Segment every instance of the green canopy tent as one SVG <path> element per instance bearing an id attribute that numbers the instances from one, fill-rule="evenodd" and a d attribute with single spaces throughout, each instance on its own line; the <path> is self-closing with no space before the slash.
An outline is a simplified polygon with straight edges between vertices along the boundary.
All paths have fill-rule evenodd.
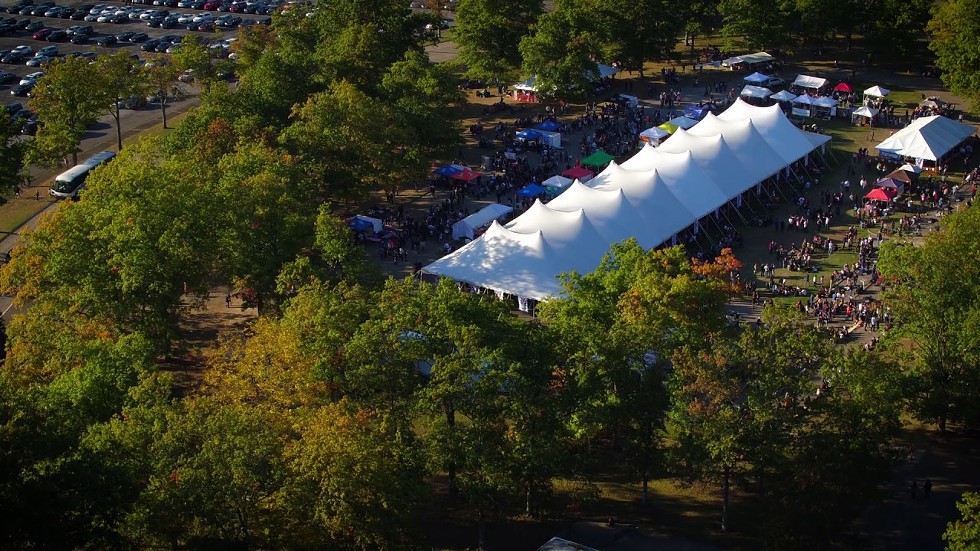
<path id="1" fill-rule="evenodd" d="M 680 127 L 675 124 L 669 122 L 665 122 L 657 127 L 666 131 L 671 134 L 673 134 Z"/>
<path id="2" fill-rule="evenodd" d="M 582 165 L 597 167 L 604 166 L 616 158 L 600 148 L 596 152 L 581 160 Z"/>

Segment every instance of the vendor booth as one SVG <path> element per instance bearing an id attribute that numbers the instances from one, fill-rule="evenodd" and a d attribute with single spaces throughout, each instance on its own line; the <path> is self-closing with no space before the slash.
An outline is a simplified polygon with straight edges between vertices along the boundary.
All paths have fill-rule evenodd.
<path id="1" fill-rule="evenodd" d="M 571 185 L 574 180 L 560 175 L 555 175 L 541 182 L 542 186 L 548 189 L 553 193 L 564 189 Z"/>
<path id="2" fill-rule="evenodd" d="M 493 203 L 483 208 L 479 211 L 453 224 L 452 229 L 452 237 L 454 240 L 463 238 L 474 239 L 477 231 L 481 228 L 488 225 L 513 211 L 513 207 Z"/>
<path id="3" fill-rule="evenodd" d="M 876 85 L 866 89 L 863 93 L 865 97 L 869 97 L 880 98 L 887 96 L 891 91 Z"/>
<path id="4" fill-rule="evenodd" d="M 878 110 L 867 106 L 861 106 L 853 111 L 851 114 L 851 120 L 852 124 L 871 124 L 873 120 L 878 114 Z"/>
<path id="5" fill-rule="evenodd" d="M 813 99 L 808 95 L 804 94 L 792 100 L 792 114 L 797 116 L 808 117 L 812 116 Z"/>
<path id="6" fill-rule="evenodd" d="M 813 99 L 811 112 L 813 117 L 825 119 L 829 119 L 836 116 L 838 101 L 828 96 L 822 96 Z"/>
<path id="7" fill-rule="evenodd" d="M 563 172 L 561 175 L 572 179 L 576 179 L 583 183 L 587 182 L 593 178 L 595 174 L 590 170 L 581 166 L 577 166 Z"/>
<path id="8" fill-rule="evenodd" d="M 739 96 L 761 100 L 765 99 L 772 95 L 772 91 L 767 88 L 753 85 L 746 85 L 741 92 Z"/>
<path id="9" fill-rule="evenodd" d="M 775 93 L 770 96 L 770 100 L 771 99 L 781 102 L 792 102 L 792 100 L 796 99 L 796 95 L 786 90 L 782 90 Z"/>
<path id="10" fill-rule="evenodd" d="M 671 135 L 671 133 L 664 129 L 657 127 L 653 127 L 645 130 L 639 134 L 639 139 L 644 142 L 650 143 L 657 146 L 661 140 Z"/>
<path id="11" fill-rule="evenodd" d="M 793 85 L 807 90 L 812 90 L 816 91 L 821 89 L 827 85 L 828 83 L 827 79 L 800 74 L 797 77 L 793 83 Z"/>

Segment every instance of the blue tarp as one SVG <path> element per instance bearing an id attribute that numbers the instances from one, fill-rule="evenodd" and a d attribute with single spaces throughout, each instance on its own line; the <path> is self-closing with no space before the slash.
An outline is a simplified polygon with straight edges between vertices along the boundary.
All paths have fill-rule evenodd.
<path id="1" fill-rule="evenodd" d="M 442 176 L 450 177 L 460 172 L 460 169 L 457 168 L 450 164 L 448 164 L 439 167 L 432 172 L 437 175 Z"/>
<path id="2" fill-rule="evenodd" d="M 545 188 L 542 187 L 536 184 L 529 184 L 517 192 L 517 195 L 523 197 L 536 197 L 546 192 Z"/>
<path id="3" fill-rule="evenodd" d="M 357 217 L 353 217 L 348 222 L 348 226 L 356 232 L 364 231 L 373 228 L 373 224 L 369 221 Z"/>
<path id="4" fill-rule="evenodd" d="M 532 129 L 528 129 L 517 133 L 516 136 L 517 138 L 525 140 L 537 140 L 541 138 L 542 134 Z"/>
<path id="5" fill-rule="evenodd" d="M 539 124 L 534 127 L 536 129 L 543 130 L 549 132 L 556 132 L 560 130 L 560 124 L 553 120 L 549 119 Z"/>
<path id="6" fill-rule="evenodd" d="M 687 106 L 684 110 L 684 115 L 695 120 L 700 120 L 704 118 L 708 112 L 715 112 L 714 106 L 710 104 L 709 105 L 697 106 Z"/>

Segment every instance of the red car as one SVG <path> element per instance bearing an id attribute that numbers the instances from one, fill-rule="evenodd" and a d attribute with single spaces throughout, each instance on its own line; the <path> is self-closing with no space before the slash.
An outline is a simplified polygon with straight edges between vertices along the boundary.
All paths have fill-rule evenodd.
<path id="1" fill-rule="evenodd" d="M 32 36 L 33 39 L 38 40 L 43 40 L 56 29 L 52 28 L 42 28 L 34 33 Z"/>

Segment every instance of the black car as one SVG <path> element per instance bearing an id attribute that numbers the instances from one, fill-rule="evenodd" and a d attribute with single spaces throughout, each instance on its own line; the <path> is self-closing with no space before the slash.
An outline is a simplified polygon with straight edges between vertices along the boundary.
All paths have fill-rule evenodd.
<path id="1" fill-rule="evenodd" d="M 105 35 L 107 36 L 102 36 L 96 39 L 95 42 L 98 46 L 104 47 L 108 47 L 116 44 L 118 41 L 116 37 L 112 35 Z"/>
<path id="2" fill-rule="evenodd" d="M 141 50 L 145 52 L 155 52 L 157 47 L 160 43 L 159 39 L 154 38 L 148 40 L 141 45 Z"/>
<path id="3" fill-rule="evenodd" d="M 125 31 L 115 36 L 118 42 L 129 42 L 136 33 L 133 31 Z"/>
<path id="4" fill-rule="evenodd" d="M 44 21 L 38 20 L 36 21 L 32 21 L 24 27 L 25 31 L 33 33 L 45 27 Z"/>
<path id="5" fill-rule="evenodd" d="M 0 70 L 0 84 L 5 84 L 12 81 L 16 80 L 17 76 L 14 74 L 6 71 Z"/>
<path id="6" fill-rule="evenodd" d="M 11 94 L 18 97 L 23 97 L 28 96 L 33 89 L 37 84 L 34 82 L 23 84 L 19 84 L 11 90 Z"/>
<path id="7" fill-rule="evenodd" d="M 67 40 L 68 36 L 67 32 L 59 29 L 58 29 L 51 32 L 45 39 L 50 42 L 55 42 Z"/>
<path id="8" fill-rule="evenodd" d="M 71 7 L 63 7 L 60 12 L 58 16 L 59 18 L 66 19 L 70 18 L 71 15 L 75 13 L 76 9 Z"/>
<path id="9" fill-rule="evenodd" d="M 80 9 L 70 15 L 69 18 L 70 20 L 79 21 L 83 20 L 89 13 Z"/>
<path id="10" fill-rule="evenodd" d="M 166 53 L 167 49 L 169 49 L 173 44 L 172 42 L 166 41 L 161 40 L 157 45 L 154 51 L 158 53 Z"/>
<path id="11" fill-rule="evenodd" d="M 90 40 L 90 35 L 86 34 L 78 33 L 74 33 L 70 38 L 70 42 L 73 44 L 87 44 Z"/>
<path id="12" fill-rule="evenodd" d="M 19 64 L 23 63 L 27 56 L 18 52 L 11 52 L 3 56 L 3 57 L 0 61 L 7 64 Z"/>
<path id="13" fill-rule="evenodd" d="M 3 36 L 7 34 L 10 34 L 17 30 L 16 25 L 7 23 L 0 23 L 0 36 Z"/>

